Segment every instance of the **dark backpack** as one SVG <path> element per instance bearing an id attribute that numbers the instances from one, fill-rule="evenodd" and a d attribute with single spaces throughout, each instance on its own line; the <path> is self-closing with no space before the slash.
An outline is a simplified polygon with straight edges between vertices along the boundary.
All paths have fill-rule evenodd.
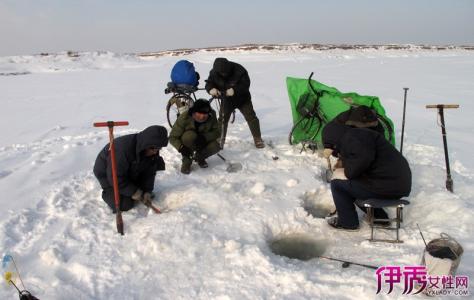
<path id="1" fill-rule="evenodd" d="M 195 70 L 193 63 L 186 60 L 181 60 L 176 63 L 172 69 L 171 74 L 171 79 L 174 84 L 184 84 L 194 86 L 198 86 L 199 82 L 199 74 Z"/>

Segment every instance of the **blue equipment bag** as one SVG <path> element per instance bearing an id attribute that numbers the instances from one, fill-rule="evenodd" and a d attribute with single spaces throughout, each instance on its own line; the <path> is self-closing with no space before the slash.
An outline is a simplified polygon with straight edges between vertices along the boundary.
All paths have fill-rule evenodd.
<path id="1" fill-rule="evenodd" d="M 198 74 L 195 70 L 193 63 L 192 63 L 187 60 L 179 60 L 174 66 L 171 72 L 171 79 L 173 83 L 178 84 L 185 84 L 193 86 L 198 86 L 199 82 Z"/>

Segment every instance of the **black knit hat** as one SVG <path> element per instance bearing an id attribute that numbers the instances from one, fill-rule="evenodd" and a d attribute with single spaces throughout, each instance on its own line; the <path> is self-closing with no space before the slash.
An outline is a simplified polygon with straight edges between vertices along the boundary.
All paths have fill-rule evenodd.
<path id="1" fill-rule="evenodd" d="M 348 125 L 360 128 L 364 128 L 375 127 L 378 125 L 378 121 L 377 117 L 376 112 L 367 106 L 361 105 L 361 106 L 354 108 L 349 111 L 349 115 L 345 125 Z"/>
<path id="2" fill-rule="evenodd" d="M 211 107 L 208 100 L 204 99 L 200 99 L 196 100 L 192 107 L 189 110 L 190 114 L 194 113 L 195 112 L 206 113 L 206 114 L 210 113 L 211 109 Z"/>

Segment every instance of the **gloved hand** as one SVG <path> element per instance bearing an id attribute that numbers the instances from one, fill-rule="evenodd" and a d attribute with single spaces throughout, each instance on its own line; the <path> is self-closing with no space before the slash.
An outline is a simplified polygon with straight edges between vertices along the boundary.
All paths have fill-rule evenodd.
<path id="1" fill-rule="evenodd" d="M 332 149 L 328 148 L 324 148 L 323 152 L 323 156 L 324 158 L 328 158 L 332 155 L 333 151 Z"/>
<path id="2" fill-rule="evenodd" d="M 230 88 L 226 90 L 226 96 L 231 97 L 234 95 L 234 89 L 232 88 Z"/>
<path id="3" fill-rule="evenodd" d="M 143 197 L 143 191 L 141 189 L 137 189 L 135 193 L 131 196 L 132 199 L 136 201 L 141 201 Z"/>
<path id="4" fill-rule="evenodd" d="M 183 156 L 188 157 L 188 158 L 192 156 L 193 152 L 194 151 L 183 144 L 182 143 L 178 150 Z"/>
<path id="5" fill-rule="evenodd" d="M 147 206 L 149 206 L 150 205 L 153 198 L 153 194 L 149 192 L 145 192 L 143 195 L 143 199 L 142 202 Z"/>
<path id="6" fill-rule="evenodd" d="M 216 97 L 220 96 L 220 92 L 215 88 L 212 88 L 209 92 L 210 95 L 214 97 Z"/>
<path id="7" fill-rule="evenodd" d="M 207 141 L 204 135 L 198 134 L 194 142 L 195 143 L 196 149 L 200 150 L 204 149 L 207 145 Z"/>

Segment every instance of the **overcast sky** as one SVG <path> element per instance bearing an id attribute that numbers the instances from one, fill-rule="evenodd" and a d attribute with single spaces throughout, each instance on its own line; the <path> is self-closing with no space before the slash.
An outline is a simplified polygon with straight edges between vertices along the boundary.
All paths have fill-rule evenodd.
<path id="1" fill-rule="evenodd" d="M 0 56 L 71 50 L 81 51 L 96 50 L 108 50 L 116 52 L 140 52 L 182 48 L 234 45 L 246 43 L 344 43 L 379 44 L 394 43 L 474 45 L 474 0 L 396 0 L 325 0 L 236 0 L 232 1 L 216 0 L 182 1 L 138 0 L 0 0 Z"/>

